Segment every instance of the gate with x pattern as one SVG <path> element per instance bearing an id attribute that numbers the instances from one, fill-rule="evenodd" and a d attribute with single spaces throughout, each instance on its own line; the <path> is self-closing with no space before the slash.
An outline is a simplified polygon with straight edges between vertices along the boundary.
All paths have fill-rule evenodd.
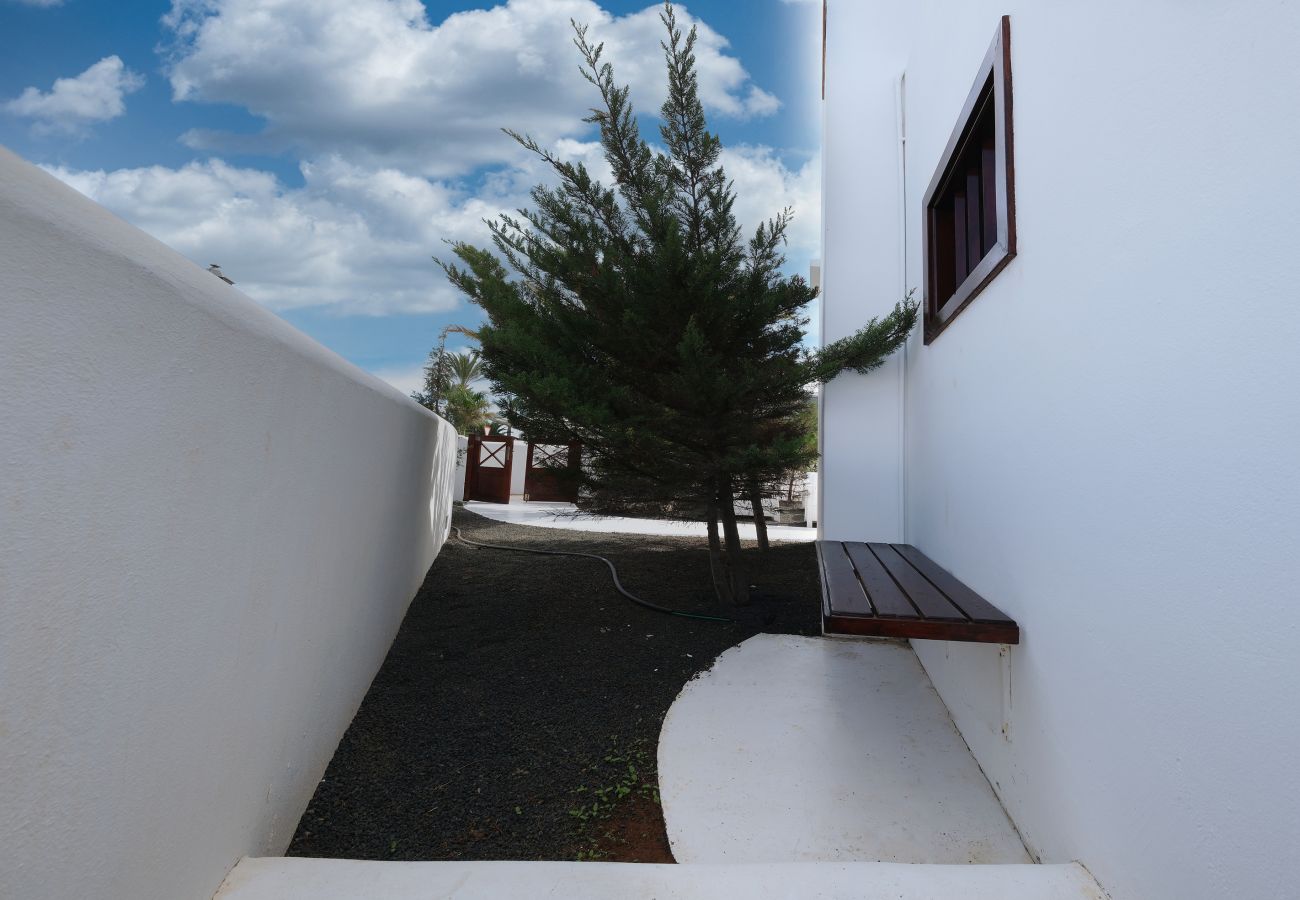
<path id="1" fill-rule="evenodd" d="M 529 441 L 524 486 L 524 499 L 528 501 L 577 502 L 578 478 L 581 461 L 581 443 L 555 444 Z"/>
<path id="2" fill-rule="evenodd" d="M 468 438 L 465 492 L 465 499 L 499 503 L 509 503 L 514 437 L 470 434 Z"/>

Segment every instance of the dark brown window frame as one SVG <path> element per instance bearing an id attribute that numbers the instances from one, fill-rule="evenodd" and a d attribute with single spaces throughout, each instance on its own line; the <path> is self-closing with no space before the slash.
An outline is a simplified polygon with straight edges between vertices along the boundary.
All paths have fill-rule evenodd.
<path id="1" fill-rule="evenodd" d="M 925 270 L 924 343 L 929 344 L 969 305 L 1016 254 L 1012 105 L 1012 79 L 1010 53 L 1010 19 L 1003 16 L 924 197 L 923 205 L 924 215 L 923 255 Z M 936 208 L 943 197 L 966 147 L 966 140 L 973 132 L 972 125 L 979 117 L 982 101 L 992 101 L 994 114 L 996 239 L 992 246 L 957 286 L 950 297 L 940 299 L 938 254 L 933 251 L 937 244 L 938 215 Z M 990 79 L 992 83 L 991 98 L 987 90 Z"/>

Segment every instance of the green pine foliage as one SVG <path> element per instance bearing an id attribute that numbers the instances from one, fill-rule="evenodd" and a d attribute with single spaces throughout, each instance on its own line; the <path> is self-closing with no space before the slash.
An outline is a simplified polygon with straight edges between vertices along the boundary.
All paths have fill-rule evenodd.
<path id="1" fill-rule="evenodd" d="M 495 391 L 513 397 L 512 424 L 534 439 L 582 441 L 590 456 L 586 492 L 591 505 L 630 508 L 671 504 L 714 510 L 729 540 L 722 593 L 743 601 L 746 588 L 732 501 L 752 486 L 813 465 L 817 451 L 806 439 L 807 386 L 847 370 L 869 371 L 902 343 L 915 323 L 916 309 L 908 297 L 889 315 L 815 354 L 804 350 L 805 307 L 816 294 L 802 277 L 783 274 L 783 248 L 792 210 L 781 210 L 745 240 L 734 216 L 735 191 L 719 163 L 721 143 L 707 127 L 695 70 L 695 30 L 683 35 L 670 4 L 663 11 L 668 88 L 656 151 L 641 135 L 627 94 L 584 26 L 574 24 L 584 75 L 601 97 L 586 121 L 596 125 L 615 183 L 602 185 L 579 163 L 564 161 L 526 135 L 506 132 L 550 165 L 557 184 L 533 188 L 533 208 L 491 222 L 494 251 L 458 242 L 452 246 L 459 263 L 443 265 L 451 281 L 485 311 L 489 323 L 479 330 L 483 368 Z"/>

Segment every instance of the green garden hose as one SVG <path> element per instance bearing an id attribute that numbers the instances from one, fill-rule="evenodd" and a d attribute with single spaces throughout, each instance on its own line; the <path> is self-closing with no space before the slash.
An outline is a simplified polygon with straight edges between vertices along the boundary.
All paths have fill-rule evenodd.
<path id="1" fill-rule="evenodd" d="M 588 558 L 601 561 L 609 568 L 616 590 L 625 597 L 638 605 L 654 611 L 682 618 L 728 623 L 735 622 L 729 618 L 704 614 L 698 614 L 675 610 L 657 605 L 640 598 L 625 589 L 620 581 L 615 566 L 609 559 L 595 554 L 571 551 L 545 550 L 478 542 L 464 538 L 458 527 L 453 525 L 452 529 L 460 542 L 477 547 L 546 555 L 555 555 Z"/>

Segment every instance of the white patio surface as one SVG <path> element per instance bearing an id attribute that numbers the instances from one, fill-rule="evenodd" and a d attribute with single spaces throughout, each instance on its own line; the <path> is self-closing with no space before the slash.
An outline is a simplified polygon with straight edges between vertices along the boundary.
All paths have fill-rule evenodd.
<path id="1" fill-rule="evenodd" d="M 508 523 L 553 528 L 597 532 L 667 536 L 682 536 L 707 537 L 706 525 L 701 522 L 607 516 L 595 516 L 579 513 L 574 504 L 557 502 L 531 502 L 517 501 L 505 504 L 470 501 L 464 504 L 466 509 L 489 518 Z M 812 541 L 817 539 L 817 528 L 768 524 L 768 539 L 775 541 Z M 738 523 L 741 539 L 752 540 L 757 539 L 753 523 Z"/>
<path id="2" fill-rule="evenodd" d="M 748 900 L 935 900 L 1104 900 L 1085 870 L 1075 865 L 1039 866 L 917 866 L 894 864 L 851 863 L 738 865 L 694 865 L 540 862 L 383 862 L 293 858 L 246 858 L 233 870 L 213 900 L 437 900 L 634 900 L 728 900 L 733 897 Z"/>
<path id="3" fill-rule="evenodd" d="M 909 645 L 899 642 L 759 635 L 720 655 L 713 668 L 687 685 L 667 713 L 658 752 L 661 798 L 672 850 L 679 863 L 862 861 L 933 864 L 1017 864 L 1032 860 Z"/>
<path id="4" fill-rule="evenodd" d="M 388 862 L 295 858 L 244 858 L 232 871 L 213 900 L 497 900 L 644 898 L 648 900 L 806 900 L 1104 900 L 1105 895 L 1082 865 L 1034 865 L 908 645 L 902 643 L 759 635 L 724 653 L 709 672 L 687 685 L 668 713 L 659 745 L 660 788 L 676 865 L 573 862 Z"/>

